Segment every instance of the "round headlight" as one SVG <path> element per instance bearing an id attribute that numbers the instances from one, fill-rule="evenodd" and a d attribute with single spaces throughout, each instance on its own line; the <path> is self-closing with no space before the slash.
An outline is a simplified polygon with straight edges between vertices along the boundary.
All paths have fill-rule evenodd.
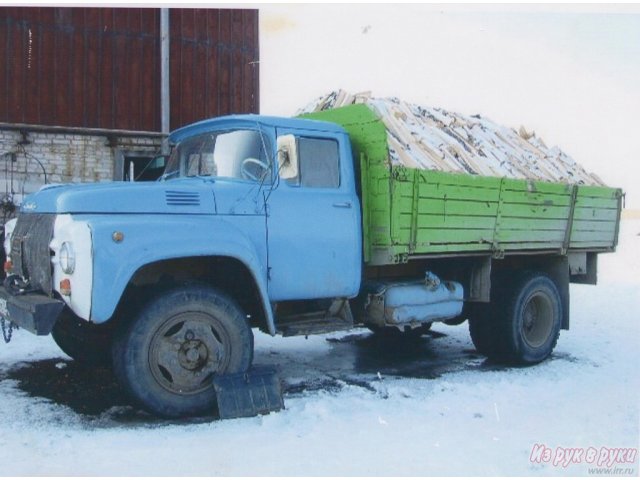
<path id="1" fill-rule="evenodd" d="M 75 253 L 71 242 L 64 242 L 61 247 L 60 252 L 60 265 L 64 273 L 68 274 L 72 274 L 75 269 Z"/>

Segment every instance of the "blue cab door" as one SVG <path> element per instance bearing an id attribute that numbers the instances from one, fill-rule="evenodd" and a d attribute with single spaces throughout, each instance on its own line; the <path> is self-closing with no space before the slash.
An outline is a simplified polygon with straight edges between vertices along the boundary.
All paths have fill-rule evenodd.
<path id="1" fill-rule="evenodd" d="M 269 295 L 272 301 L 313 299 L 356 296 L 360 286 L 362 262 L 361 217 L 359 201 L 356 192 L 351 148 L 347 135 L 313 131 L 278 129 L 278 135 L 295 134 L 299 160 L 299 174 L 297 179 L 277 181 L 267 200 L 268 274 Z"/>

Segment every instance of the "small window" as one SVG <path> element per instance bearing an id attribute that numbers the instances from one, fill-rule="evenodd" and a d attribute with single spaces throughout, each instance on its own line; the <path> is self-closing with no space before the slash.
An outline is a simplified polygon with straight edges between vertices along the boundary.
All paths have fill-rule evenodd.
<path id="1" fill-rule="evenodd" d="M 334 140 L 310 138 L 301 137 L 298 141 L 298 152 L 300 171 L 300 185 L 304 187 L 323 188 L 336 188 L 340 186 L 339 165 L 339 156 L 338 143 Z"/>
<path id="2" fill-rule="evenodd" d="M 162 156 L 155 156 L 140 154 L 128 154 L 124 153 L 123 158 L 123 170 L 122 179 L 126 181 L 155 181 L 161 176 L 164 170 L 166 158 Z"/>

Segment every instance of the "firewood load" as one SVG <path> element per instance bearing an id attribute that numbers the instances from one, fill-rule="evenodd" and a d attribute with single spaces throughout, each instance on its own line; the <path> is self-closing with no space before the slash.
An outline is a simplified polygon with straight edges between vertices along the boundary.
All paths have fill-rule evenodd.
<path id="1" fill-rule="evenodd" d="M 403 165 L 410 168 L 465 173 L 476 175 L 550 181 L 570 184 L 605 185 L 596 175 L 588 172 L 572 158 L 557 147 L 548 148 L 541 138 L 521 127 L 518 131 L 497 124 L 479 115 L 468 116 L 438 108 L 426 107 L 408 103 L 396 98 L 373 98 L 370 93 L 349 94 L 341 89 L 319 98 L 301 110 L 298 114 L 314 112 L 356 104 L 366 104 L 377 114 L 386 127 L 390 162 L 394 165 Z"/>

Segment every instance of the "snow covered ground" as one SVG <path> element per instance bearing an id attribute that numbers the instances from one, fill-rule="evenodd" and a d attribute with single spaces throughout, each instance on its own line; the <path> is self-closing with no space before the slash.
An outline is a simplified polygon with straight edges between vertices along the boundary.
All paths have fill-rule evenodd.
<path id="1" fill-rule="evenodd" d="M 39 338 L 19 330 L 11 344 L 0 346 L 0 475 L 488 475 L 587 475 L 593 466 L 582 460 L 565 468 L 549 462 L 534 463 L 530 459 L 534 446 L 550 448 L 554 455 L 561 449 L 639 448 L 640 366 L 640 220 L 623 221 L 619 252 L 600 256 L 599 286 L 572 286 L 572 330 L 562 333 L 553 358 L 531 368 L 507 368 L 491 364 L 474 352 L 465 324 L 458 327 L 436 326 L 434 334 L 401 346 L 374 340 L 366 330 L 304 338 L 273 338 L 256 333 L 256 364 L 278 365 L 286 386 L 285 411 L 262 417 L 222 421 L 160 421 L 128 407 L 108 371 L 92 371 L 81 368 L 64 356 L 49 337 Z M 638 476 L 637 449 L 633 463 L 613 462 L 613 466 Z"/>

